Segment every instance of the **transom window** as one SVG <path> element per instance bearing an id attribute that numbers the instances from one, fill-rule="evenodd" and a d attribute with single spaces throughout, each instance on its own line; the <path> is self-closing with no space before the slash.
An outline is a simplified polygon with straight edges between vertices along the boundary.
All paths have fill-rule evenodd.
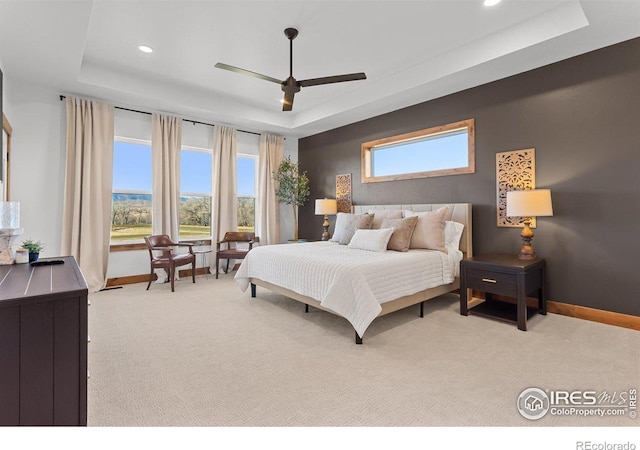
<path id="1" fill-rule="evenodd" d="M 474 118 L 463 121 L 377 140 L 368 142 L 362 144 L 362 179 L 363 183 L 473 173 L 475 172 L 474 144 Z"/>

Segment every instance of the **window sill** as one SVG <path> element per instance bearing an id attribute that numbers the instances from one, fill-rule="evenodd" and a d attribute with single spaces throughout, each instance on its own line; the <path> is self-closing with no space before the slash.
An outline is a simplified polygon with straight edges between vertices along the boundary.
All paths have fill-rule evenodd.
<path id="1" fill-rule="evenodd" d="M 147 247 L 145 243 L 124 243 L 120 244 L 110 244 L 110 253 L 119 252 L 130 251 L 147 250 Z M 178 241 L 181 243 L 191 243 L 195 245 L 197 243 L 201 243 L 201 245 L 211 245 L 211 238 L 203 238 L 201 239 L 182 239 Z"/>
<path id="2" fill-rule="evenodd" d="M 111 244 L 109 251 L 112 252 L 135 251 L 138 250 L 146 250 L 147 248 L 146 243 L 128 243 L 126 244 Z"/>

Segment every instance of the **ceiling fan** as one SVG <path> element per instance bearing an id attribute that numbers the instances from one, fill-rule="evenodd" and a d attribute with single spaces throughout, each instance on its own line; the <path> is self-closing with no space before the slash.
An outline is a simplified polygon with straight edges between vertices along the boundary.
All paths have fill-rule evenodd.
<path id="1" fill-rule="evenodd" d="M 288 28 L 284 30 L 285 36 L 290 40 L 290 73 L 288 78 L 282 81 L 275 78 L 244 69 L 218 62 L 214 67 L 247 75 L 279 84 L 284 94 L 283 107 L 282 111 L 291 111 L 293 104 L 295 94 L 300 91 L 302 87 L 314 86 L 342 82 L 367 79 L 365 73 L 357 73 L 333 76 L 302 80 L 298 81 L 293 76 L 293 41 L 298 34 L 298 30 L 294 28 Z"/>

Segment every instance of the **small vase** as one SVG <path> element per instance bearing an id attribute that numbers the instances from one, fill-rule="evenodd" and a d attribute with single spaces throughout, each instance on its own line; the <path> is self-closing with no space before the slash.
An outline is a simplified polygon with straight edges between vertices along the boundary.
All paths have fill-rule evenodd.
<path id="1" fill-rule="evenodd" d="M 39 253 L 35 253 L 31 252 L 29 254 L 29 262 L 33 262 L 37 261 L 39 257 Z"/>

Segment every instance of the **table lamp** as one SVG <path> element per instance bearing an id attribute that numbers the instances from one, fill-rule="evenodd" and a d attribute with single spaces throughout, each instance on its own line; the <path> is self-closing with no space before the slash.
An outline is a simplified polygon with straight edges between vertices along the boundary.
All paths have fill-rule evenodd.
<path id="1" fill-rule="evenodd" d="M 552 216 L 553 212 L 550 189 L 534 189 L 536 190 L 513 191 L 509 191 L 506 198 L 507 204 L 506 216 L 510 217 L 519 216 L 523 218 L 524 227 L 521 233 L 523 244 L 517 257 L 522 260 L 530 260 L 536 257 L 535 250 L 531 244 L 534 234 L 530 227 L 531 217 L 544 216 Z"/>
<path id="2" fill-rule="evenodd" d="M 337 201 L 334 199 L 323 199 L 316 199 L 315 204 L 315 215 L 324 215 L 323 231 L 322 236 L 322 241 L 327 241 L 330 237 L 328 230 L 330 224 L 328 219 L 328 215 L 333 215 L 337 214 Z"/>

